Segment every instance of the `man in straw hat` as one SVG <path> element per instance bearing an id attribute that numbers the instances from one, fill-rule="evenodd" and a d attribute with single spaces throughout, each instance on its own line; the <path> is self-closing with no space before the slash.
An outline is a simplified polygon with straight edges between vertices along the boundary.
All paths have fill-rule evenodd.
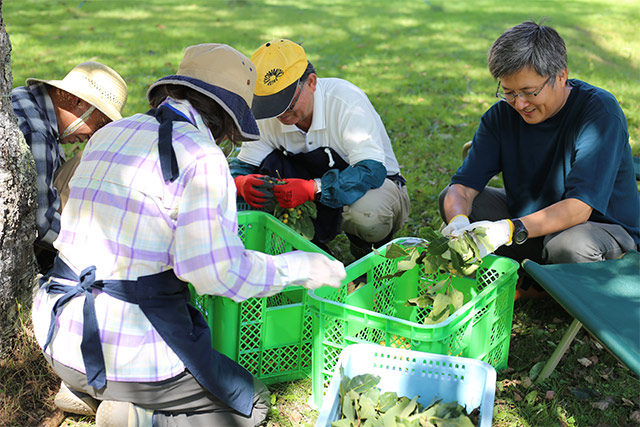
<path id="1" fill-rule="evenodd" d="M 224 44 L 202 44 L 187 48 L 176 75 L 164 77 L 152 84 L 147 94 L 153 110 L 114 122 L 91 138 L 70 184 L 70 197 L 63 215 L 61 234 L 54 244 L 59 253 L 52 270 L 44 277 L 34 302 L 33 319 L 35 334 L 46 358 L 65 383 L 64 395 L 55 401 L 69 411 L 91 413 L 98 399 L 103 401 L 96 411 L 97 425 L 136 425 L 183 425 L 257 425 L 265 419 L 269 404 L 268 389 L 240 365 L 212 349 L 209 327 L 200 313 L 188 304 L 190 282 L 199 294 L 220 295 L 237 301 L 274 294 L 293 284 L 311 289 L 324 285 L 339 287 L 346 274 L 342 264 L 321 254 L 296 251 L 275 256 L 245 249 L 238 234 L 235 187 L 228 168 L 227 159 L 217 144 L 228 138 L 235 141 L 258 139 L 258 129 L 250 109 L 256 77 L 253 62 L 234 49 Z"/>
<path id="2" fill-rule="evenodd" d="M 293 208 L 308 201 L 315 201 L 318 209 L 314 242 L 322 246 L 343 230 L 351 241 L 351 253 L 357 258 L 369 252 L 372 247 L 387 243 L 408 218 L 410 203 L 404 180 L 383 123 L 364 92 L 354 85 L 344 80 L 335 78 L 318 78 L 314 66 L 309 62 L 302 46 L 287 39 L 277 39 L 262 45 L 251 57 L 257 68 L 258 77 L 252 109 L 258 121 L 261 139 L 243 144 L 237 158 L 231 160 L 231 169 L 239 193 L 248 204 L 256 208 L 266 208 L 269 204 L 268 196 L 272 193 L 282 208 Z M 265 182 L 264 175 L 281 178 L 284 183 L 271 188 Z"/>
<path id="3" fill-rule="evenodd" d="M 48 80 L 29 78 L 24 86 L 13 89 L 12 98 L 14 112 L 18 118 L 19 126 L 34 156 L 37 172 L 37 203 L 36 221 L 38 234 L 36 242 L 36 254 L 41 267 L 45 272 L 50 266 L 55 253 L 52 245 L 60 230 L 60 214 L 68 197 L 68 183 L 81 156 L 77 155 L 67 161 L 60 144 L 86 141 L 99 129 L 111 121 L 120 119 L 127 97 L 127 85 L 119 74 L 110 68 L 100 63 L 89 61 L 80 64 L 74 68 L 61 80 Z"/>

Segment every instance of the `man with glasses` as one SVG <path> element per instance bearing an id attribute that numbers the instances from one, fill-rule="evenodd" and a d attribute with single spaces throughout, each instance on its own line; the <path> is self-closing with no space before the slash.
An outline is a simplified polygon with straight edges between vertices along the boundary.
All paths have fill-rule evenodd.
<path id="1" fill-rule="evenodd" d="M 500 99 L 483 116 L 473 139 L 470 152 L 440 197 L 441 215 L 447 224 L 442 233 L 452 235 L 480 227 L 486 228 L 490 248 L 479 243 L 481 251 L 493 252 L 519 260 L 526 258 L 547 264 L 597 261 L 615 258 L 640 244 L 640 200 L 637 190 L 625 116 L 613 95 L 604 90 L 568 77 L 566 48 L 563 40 L 554 29 L 531 22 L 525 22 L 507 30 L 492 45 L 488 58 L 490 73 L 499 81 L 495 96 Z M 486 187 L 489 180 L 501 171 L 505 188 Z"/>
<path id="2" fill-rule="evenodd" d="M 326 244 L 343 230 L 350 240 L 352 256 L 358 258 L 389 241 L 408 218 L 410 204 L 407 189 L 382 121 L 364 92 L 349 82 L 336 78 L 318 78 L 314 66 L 308 61 L 303 47 L 289 40 L 277 39 L 262 45 L 251 58 L 257 69 L 258 76 L 252 108 L 260 130 L 260 140 L 244 142 L 237 157 L 231 160 L 230 167 L 240 196 L 252 207 L 271 211 L 275 202 L 284 208 L 294 208 L 308 201 L 315 201 L 319 214 L 314 222 L 315 234 L 314 242 L 327 250 Z M 271 186 L 265 176 L 275 177 L 280 180 L 280 185 Z"/>

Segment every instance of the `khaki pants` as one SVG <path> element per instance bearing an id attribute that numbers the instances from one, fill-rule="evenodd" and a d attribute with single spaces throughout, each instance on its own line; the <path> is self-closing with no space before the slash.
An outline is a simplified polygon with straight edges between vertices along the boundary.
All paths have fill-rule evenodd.
<path id="1" fill-rule="evenodd" d="M 347 235 L 355 236 L 365 242 L 373 243 L 381 241 L 399 230 L 408 219 L 410 211 L 410 202 L 407 187 L 389 179 L 386 179 L 381 187 L 369 190 L 364 196 L 352 204 L 343 208 L 342 229 Z"/>

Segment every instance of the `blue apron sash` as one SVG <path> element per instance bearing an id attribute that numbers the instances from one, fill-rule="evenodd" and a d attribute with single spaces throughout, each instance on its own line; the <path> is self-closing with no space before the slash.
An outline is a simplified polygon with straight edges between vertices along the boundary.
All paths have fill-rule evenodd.
<path id="1" fill-rule="evenodd" d="M 52 270 L 39 281 L 48 293 L 63 294 L 54 305 L 44 351 L 52 340 L 57 316 L 67 302 L 80 295 L 85 295 L 83 310 L 83 336 L 81 348 L 88 384 L 100 390 L 106 383 L 106 373 L 94 303 L 93 290 L 102 291 L 117 299 L 138 305 L 157 332 L 182 361 L 186 367 L 202 386 L 230 407 L 248 417 L 252 412 L 254 391 L 252 375 L 238 364 L 212 348 L 209 328 L 201 313 L 188 303 L 190 298 L 188 285 L 176 277 L 173 270 L 146 276 L 141 276 L 136 280 L 95 280 L 95 266 L 83 270 L 79 276 L 57 256 Z M 74 281 L 78 285 L 70 286 L 57 282 L 56 278 Z"/>
<path id="2" fill-rule="evenodd" d="M 155 117 L 160 124 L 158 132 L 159 136 L 158 143 L 159 158 L 164 180 L 172 182 L 179 177 L 179 169 L 175 153 L 172 144 L 172 137 L 173 121 L 192 123 L 183 115 L 168 105 L 163 105 L 157 108 L 149 110 L 146 114 Z"/>

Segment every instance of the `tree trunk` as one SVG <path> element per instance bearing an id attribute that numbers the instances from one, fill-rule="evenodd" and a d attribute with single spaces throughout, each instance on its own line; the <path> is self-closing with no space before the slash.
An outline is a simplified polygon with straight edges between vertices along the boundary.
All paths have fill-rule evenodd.
<path id="1" fill-rule="evenodd" d="M 36 173 L 34 160 L 22 134 L 19 129 L 13 111 L 10 94 L 12 86 L 12 75 L 10 65 L 11 47 L 2 16 L 2 0 L 0 0 L 0 58 L 2 69 L 0 73 L 0 357 L 8 350 L 17 329 L 18 313 L 28 317 L 30 311 L 33 286 L 36 272 L 33 245 L 36 236 L 35 221 L 36 199 Z"/>

